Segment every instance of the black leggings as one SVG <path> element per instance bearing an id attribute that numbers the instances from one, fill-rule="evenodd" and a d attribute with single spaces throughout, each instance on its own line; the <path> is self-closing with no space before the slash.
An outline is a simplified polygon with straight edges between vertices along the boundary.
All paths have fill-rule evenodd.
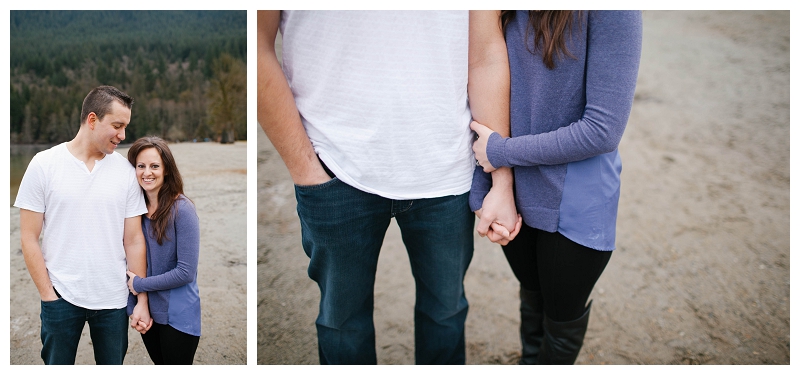
<path id="1" fill-rule="evenodd" d="M 151 359 L 155 365 L 191 365 L 199 342 L 199 336 L 195 336 L 184 333 L 168 325 L 153 323 L 153 326 L 146 333 L 141 335 L 145 346 Z"/>
<path id="2" fill-rule="evenodd" d="M 610 259 L 612 251 L 599 251 L 577 244 L 559 233 L 551 233 L 523 225 L 516 238 L 502 249 L 513 271 L 523 288 L 533 291 L 541 291 L 546 315 L 552 320 L 560 322 L 572 321 L 582 316 L 585 310 L 585 305 L 594 286 Z"/>

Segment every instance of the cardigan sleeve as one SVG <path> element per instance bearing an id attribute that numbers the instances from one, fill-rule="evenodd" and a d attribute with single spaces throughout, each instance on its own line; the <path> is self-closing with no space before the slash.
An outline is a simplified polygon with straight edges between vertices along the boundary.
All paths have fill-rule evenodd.
<path id="1" fill-rule="evenodd" d="M 175 236 L 172 240 L 175 244 L 177 259 L 176 267 L 164 273 L 144 278 L 134 277 L 133 288 L 138 292 L 143 292 L 172 289 L 179 287 L 194 281 L 196 277 L 199 257 L 199 219 L 192 203 L 184 198 L 176 201 Z"/>
<path id="2" fill-rule="evenodd" d="M 582 116 L 576 121 L 547 133 L 524 135 L 506 139 L 496 134 L 490 136 L 487 146 L 488 159 L 494 167 L 554 165 L 578 161 L 616 150 L 623 134 L 632 106 L 641 53 L 642 35 L 642 11 L 596 11 L 589 14 L 587 34 L 586 77 L 586 103 Z"/>
<path id="3" fill-rule="evenodd" d="M 471 211 L 476 211 L 482 208 L 482 204 L 485 197 L 488 193 L 492 186 L 492 181 L 491 174 L 484 172 L 482 167 L 477 166 L 474 170 L 472 183 L 469 195 L 469 203 Z"/>

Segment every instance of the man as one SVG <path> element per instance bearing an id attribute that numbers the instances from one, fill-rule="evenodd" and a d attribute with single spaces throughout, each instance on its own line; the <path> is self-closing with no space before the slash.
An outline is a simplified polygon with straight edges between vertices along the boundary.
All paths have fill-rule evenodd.
<path id="1" fill-rule="evenodd" d="M 468 308 L 463 287 L 464 276 L 472 257 L 474 218 L 467 201 L 475 163 L 471 149 L 470 112 L 467 100 L 467 81 L 471 90 L 485 88 L 503 77 L 503 65 L 486 64 L 490 60 L 476 58 L 476 64 L 500 69 L 479 69 L 484 75 L 473 88 L 470 24 L 473 20 L 467 11 L 443 12 L 343 12 L 258 11 L 258 121 L 284 161 L 295 183 L 304 252 L 310 257 L 308 274 L 320 286 L 321 296 L 317 325 L 319 358 L 322 364 L 376 364 L 373 319 L 373 286 L 380 247 L 391 218 L 396 218 L 409 256 L 416 285 L 415 327 L 415 359 L 418 364 L 465 364 L 464 323 Z M 495 185 L 483 206 L 482 224 L 507 235 L 517 220 L 511 188 L 511 173 L 507 168 L 496 172 Z M 495 131 L 508 135 L 508 106 L 485 111 L 485 120 Z M 273 49 L 279 27 L 283 36 L 283 72 Z M 502 32 L 489 39 L 502 42 Z"/>
<path id="2" fill-rule="evenodd" d="M 81 126 L 74 139 L 38 153 L 31 161 L 22 180 L 15 204 L 20 210 L 20 228 L 22 249 L 27 268 L 39 292 L 41 300 L 41 338 L 43 346 L 41 354 L 45 364 L 74 364 L 82 329 L 88 320 L 96 364 L 123 364 L 128 342 L 126 310 L 128 295 L 126 268 L 143 277 L 146 273 L 146 251 L 140 215 L 147 212 L 142 193 L 135 177 L 135 171 L 126 158 L 114 151 L 125 138 L 125 129 L 130 121 L 133 98 L 111 86 L 101 86 L 92 90 L 85 98 L 81 113 Z M 143 334 L 153 324 L 148 311 L 146 293 L 140 293 L 131 317 L 131 326 Z"/>

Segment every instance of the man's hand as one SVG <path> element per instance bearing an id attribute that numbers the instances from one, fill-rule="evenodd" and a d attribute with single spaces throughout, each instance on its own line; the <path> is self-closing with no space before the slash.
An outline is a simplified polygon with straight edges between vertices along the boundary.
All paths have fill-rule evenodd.
<path id="1" fill-rule="evenodd" d="M 49 289 L 49 293 L 41 294 L 40 295 L 41 300 L 45 302 L 49 302 L 57 300 L 59 298 L 55 291 L 54 287 L 51 286 Z"/>
<path id="2" fill-rule="evenodd" d="M 522 217 L 518 215 L 518 219 L 513 229 L 509 234 L 509 229 L 504 227 L 496 222 L 492 222 L 487 233 L 485 235 L 491 242 L 499 244 L 503 246 L 507 245 L 510 241 L 514 239 L 521 229 L 522 221 Z M 480 220 L 482 216 L 482 208 L 474 212 L 479 219 Z M 504 235 L 504 233 L 508 233 L 508 235 Z"/>
<path id="3" fill-rule="evenodd" d="M 136 277 L 136 274 L 135 274 L 129 270 L 127 272 L 128 277 L 128 281 L 127 284 L 129 288 L 129 291 L 135 296 L 139 295 L 138 294 L 135 290 L 133 286 L 134 277 Z"/>
<path id="4" fill-rule="evenodd" d="M 478 137 L 474 142 L 472 147 L 476 158 L 481 167 L 483 167 L 484 172 L 489 173 L 494 171 L 497 169 L 489 162 L 486 150 L 489 137 L 494 131 L 476 121 L 471 121 L 470 128 L 475 131 Z"/>
<path id="5" fill-rule="evenodd" d="M 133 312 L 130 318 L 131 321 L 130 326 L 142 334 L 146 333 L 152 326 L 154 320 L 150 317 L 148 305 L 149 304 L 140 302 L 134 307 Z"/>
<path id="6" fill-rule="evenodd" d="M 521 228 L 522 221 L 516 210 L 512 189 L 509 183 L 504 183 L 494 185 L 484 199 L 482 208 L 476 212 L 480 220 L 477 226 L 478 233 L 482 236 L 488 236 L 491 241 L 504 245 L 515 238 Z"/>
<path id="7" fill-rule="evenodd" d="M 25 209 L 20 209 L 20 232 L 21 246 L 24 259 L 30 275 L 35 284 L 40 295 L 40 299 L 45 302 L 54 301 L 58 299 L 48 273 L 39 242 L 39 237 L 43 227 L 44 217 L 44 213 L 36 212 Z"/>
<path id="8" fill-rule="evenodd" d="M 319 160 L 313 160 L 308 163 L 313 164 L 305 170 L 305 173 L 297 173 L 293 176 L 295 184 L 303 186 L 310 186 L 322 184 L 331 180 L 332 178 L 326 173 Z"/>

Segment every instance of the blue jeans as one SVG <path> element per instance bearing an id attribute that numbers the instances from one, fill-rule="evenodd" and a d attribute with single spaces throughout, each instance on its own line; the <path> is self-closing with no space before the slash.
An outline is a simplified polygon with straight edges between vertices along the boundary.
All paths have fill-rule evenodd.
<path id="1" fill-rule="evenodd" d="M 96 364 L 122 364 L 127 350 L 128 342 L 128 320 L 125 308 L 100 310 L 91 310 L 73 305 L 62 298 L 53 301 L 41 301 L 41 338 L 43 346 L 41 356 L 45 364 L 51 365 L 60 364 L 74 364 L 81 333 L 88 320 Z"/>
<path id="2" fill-rule="evenodd" d="M 373 316 L 373 290 L 378 259 L 384 236 L 392 217 L 397 220 L 409 257 L 416 286 L 415 325 L 415 358 L 417 364 L 465 364 L 464 324 L 468 309 L 462 281 L 472 257 L 474 216 L 468 206 L 468 194 L 427 199 L 393 200 L 360 191 L 335 178 L 320 185 L 295 187 L 298 214 L 301 222 L 303 247 L 310 260 L 308 275 L 320 285 L 321 297 L 317 321 L 319 356 L 321 364 L 376 364 L 376 358 Z"/>

